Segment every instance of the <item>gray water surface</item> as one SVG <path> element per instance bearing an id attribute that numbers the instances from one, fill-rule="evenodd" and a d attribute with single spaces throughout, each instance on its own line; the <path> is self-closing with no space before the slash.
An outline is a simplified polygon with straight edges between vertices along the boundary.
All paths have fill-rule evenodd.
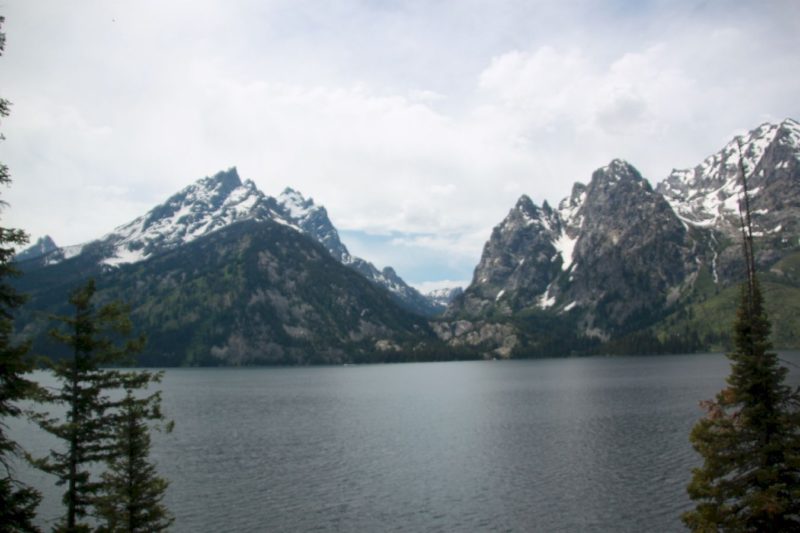
<path id="1" fill-rule="evenodd" d="M 171 481 L 166 503 L 176 516 L 175 532 L 224 531 L 681 531 L 680 514 L 691 506 L 685 492 L 691 468 L 700 462 L 687 441 L 690 429 L 701 413 L 697 402 L 710 398 L 723 386 L 729 367 L 723 355 L 557 359 L 522 361 L 295 368 L 168 369 L 163 384 L 165 412 L 177 422 L 173 434 L 155 436 L 153 455 L 161 474 Z M 58 502 L 53 497 L 44 507 L 58 514 Z M 53 481 L 40 474 L 36 484 Z M 800 354 L 791 354 L 789 359 L 800 364 Z"/>

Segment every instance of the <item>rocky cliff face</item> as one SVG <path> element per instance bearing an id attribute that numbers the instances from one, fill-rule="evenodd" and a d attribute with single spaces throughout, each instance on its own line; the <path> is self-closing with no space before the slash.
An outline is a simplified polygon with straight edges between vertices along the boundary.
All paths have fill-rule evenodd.
<path id="1" fill-rule="evenodd" d="M 742 187 L 739 165 L 740 153 L 750 195 L 754 229 L 760 242 L 757 252 L 757 261 L 762 268 L 767 268 L 796 248 L 800 234 L 800 123 L 788 118 L 780 124 L 765 124 L 729 142 L 723 149 L 709 157 L 692 169 L 674 170 L 657 188 L 685 224 L 697 233 L 705 236 L 701 241 L 699 254 L 711 260 L 715 278 L 726 284 L 738 278 L 741 272 L 738 248 L 729 244 L 738 242 L 740 235 L 739 203 L 742 197 Z"/>
<path id="2" fill-rule="evenodd" d="M 599 335 L 614 334 L 631 328 L 631 324 L 660 313 L 671 303 L 671 293 L 676 294 L 682 283 L 695 267 L 691 260 L 691 247 L 686 230 L 668 204 L 631 165 L 615 159 L 609 166 L 596 170 L 585 192 L 585 198 L 569 224 L 577 236 L 567 279 L 562 285 L 551 288 L 545 297 L 564 308 L 583 310 L 582 328 L 588 332 L 597 331 Z"/>
<path id="3" fill-rule="evenodd" d="M 524 195 L 491 234 L 468 289 L 450 305 L 437 331 L 447 342 L 481 345 L 499 355 L 509 352 L 509 338 L 522 338 L 534 315 L 539 325 L 553 318 L 571 326 L 574 335 L 605 341 L 646 329 L 671 314 L 680 313 L 688 303 L 721 291 L 741 277 L 739 200 L 743 197 L 739 166 L 740 150 L 751 199 L 759 265 L 764 271 L 800 250 L 800 124 L 788 119 L 779 125 L 766 124 L 733 141 L 693 169 L 673 171 L 655 190 L 632 165 L 618 159 L 594 172 L 588 184 L 576 183 L 571 194 L 554 210 L 545 202 L 540 208 Z M 488 323 L 514 324 L 514 333 L 498 333 L 493 340 Z M 716 288 L 697 289 L 698 278 L 704 274 Z"/>
<path id="4" fill-rule="evenodd" d="M 456 309 L 471 317 L 481 316 L 491 311 L 507 315 L 528 305 L 544 292 L 559 272 L 563 262 L 556 247 L 562 228 L 560 217 L 546 203 L 540 209 L 526 196 L 522 196 L 504 220 L 493 229 L 490 239 L 486 244 L 480 261 L 475 270 L 472 283 L 449 313 L 454 314 Z"/>
<path id="5" fill-rule="evenodd" d="M 316 205 L 312 199 L 307 199 L 299 192 L 287 187 L 277 198 L 275 209 L 283 219 L 292 224 L 324 246 L 335 259 L 344 264 L 350 264 L 353 259 L 339 237 L 338 231 L 333 225 L 329 218 L 325 207 Z"/>
<path id="6" fill-rule="evenodd" d="M 539 208 L 526 196 L 522 197 L 504 220 L 494 229 L 476 269 L 472 284 L 448 310 L 448 317 L 480 318 L 490 314 L 509 315 L 528 309 L 550 310 L 559 313 L 580 313 L 583 332 L 605 337 L 623 328 L 635 317 L 659 312 L 669 304 L 671 291 L 678 291 L 683 281 L 693 268 L 690 255 L 691 247 L 686 230 L 668 204 L 630 164 L 617 159 L 594 173 L 588 185 L 576 184 L 570 197 L 561 202 L 557 212 L 546 203 Z"/>
<path id="7" fill-rule="evenodd" d="M 49 235 L 43 236 L 45 237 L 40 238 L 31 246 L 15 255 L 14 259 L 18 262 L 31 260 L 40 258 L 52 252 L 56 251 L 58 247 Z"/>

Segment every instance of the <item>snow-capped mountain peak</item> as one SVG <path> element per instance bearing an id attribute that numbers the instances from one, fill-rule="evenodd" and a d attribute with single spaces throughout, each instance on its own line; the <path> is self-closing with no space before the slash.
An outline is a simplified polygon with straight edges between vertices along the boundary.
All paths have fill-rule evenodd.
<path id="1" fill-rule="evenodd" d="M 609 164 L 596 171 L 603 175 L 611 182 L 626 179 L 640 180 L 641 178 L 635 168 L 626 161 L 618 158 L 612 160 Z"/>
<path id="2" fill-rule="evenodd" d="M 735 137 L 718 152 L 709 156 L 699 165 L 692 169 L 674 170 L 657 188 L 684 223 L 699 227 L 714 227 L 730 232 L 737 231 L 739 203 L 743 190 L 740 173 L 740 158 L 751 197 L 756 198 L 767 186 L 792 174 L 800 165 L 800 123 L 791 119 L 787 119 L 779 124 L 766 123 L 743 135 Z"/>
<path id="3" fill-rule="evenodd" d="M 102 262 L 112 266 L 140 261 L 156 253 L 184 244 L 243 219 L 268 216 L 264 194 L 260 192 L 252 181 L 241 182 L 235 167 L 212 176 L 204 178 L 174 194 L 167 201 L 127 224 L 120 226 L 100 240 L 113 245 L 113 253 Z"/>
<path id="4" fill-rule="evenodd" d="M 345 264 L 350 264 L 353 259 L 339 237 L 338 232 L 331 222 L 324 207 L 316 205 L 312 198 L 305 198 L 300 192 L 287 187 L 277 198 L 277 213 L 291 223 L 326 247 L 333 257 Z"/>
<path id="5" fill-rule="evenodd" d="M 46 255 L 58 249 L 58 247 L 49 235 L 46 235 L 38 239 L 34 244 L 15 255 L 15 261 L 24 261 L 41 257 Z"/>
<path id="6" fill-rule="evenodd" d="M 513 231 L 521 227 L 532 226 L 536 226 L 546 231 L 559 231 L 560 223 L 556 212 L 545 202 L 542 207 L 538 207 L 527 195 L 522 195 L 518 200 L 515 206 L 497 228 L 503 232 Z"/>
<path id="7" fill-rule="evenodd" d="M 439 306 L 443 309 L 447 307 L 452 301 L 464 292 L 463 287 L 450 287 L 434 289 L 424 294 L 426 297 L 435 304 Z"/>
<path id="8" fill-rule="evenodd" d="M 580 210 L 586 200 L 587 194 L 587 188 L 585 184 L 577 182 L 574 183 L 571 195 L 563 199 L 558 206 L 558 211 L 561 218 L 567 228 L 571 228 L 580 229 L 584 219 L 580 215 Z"/>
<path id="9" fill-rule="evenodd" d="M 283 207 L 291 218 L 299 221 L 307 218 L 311 214 L 321 208 L 314 204 L 313 198 L 306 199 L 300 192 L 288 187 L 277 197 L 278 204 Z"/>
<path id="10" fill-rule="evenodd" d="M 305 198 L 299 191 L 287 187 L 277 198 L 264 195 L 252 180 L 242 181 L 235 167 L 204 178 L 186 187 L 143 215 L 126 224 L 120 226 L 100 239 L 81 245 L 51 250 L 44 255 L 43 265 L 55 264 L 90 251 L 93 260 L 107 268 L 139 262 L 159 254 L 176 248 L 242 220 L 271 221 L 291 228 L 320 243 L 336 260 L 358 272 L 375 284 L 387 288 L 405 308 L 424 314 L 434 314 L 440 309 L 407 284 L 389 266 L 381 272 L 369 262 L 351 255 L 343 244 L 324 207 L 315 204 L 312 198 Z"/>
<path id="11" fill-rule="evenodd" d="M 780 125 L 778 135 L 779 143 L 783 145 L 787 145 L 793 147 L 800 146 L 800 122 L 790 118 L 786 118 Z"/>

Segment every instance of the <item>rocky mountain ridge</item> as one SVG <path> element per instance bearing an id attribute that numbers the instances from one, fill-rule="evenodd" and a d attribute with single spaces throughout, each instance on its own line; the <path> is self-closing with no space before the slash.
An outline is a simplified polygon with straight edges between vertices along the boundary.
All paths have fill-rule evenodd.
<path id="1" fill-rule="evenodd" d="M 646 305 L 646 297 L 654 290 L 664 290 L 679 284 L 687 270 L 689 247 L 685 229 L 667 203 L 631 165 L 621 160 L 614 160 L 607 166 L 597 170 L 588 185 L 576 184 L 571 195 L 560 203 L 558 211 L 553 209 L 546 202 L 539 208 L 524 194 L 509 214 L 493 231 L 474 274 L 473 282 L 463 296 L 447 312 L 448 316 L 480 316 L 490 309 L 506 315 L 531 307 L 567 312 L 577 309 L 594 309 L 606 301 L 608 291 L 618 295 L 632 308 L 623 310 L 620 302 L 615 302 L 615 320 L 622 323 L 637 309 Z M 631 285 L 619 281 L 636 270 L 648 271 L 642 281 L 643 300 L 633 307 L 633 302 L 640 299 Z M 644 253 L 658 260 L 655 271 L 650 265 L 634 265 L 635 258 Z M 586 329 L 592 329 L 594 320 L 586 316 Z"/>
<path id="2" fill-rule="evenodd" d="M 350 349 L 365 361 L 373 354 L 412 353 L 414 359 L 427 350 L 452 356 L 524 357 L 570 353 L 673 352 L 723 348 L 742 270 L 738 228 L 739 152 L 751 195 L 756 241 L 756 254 L 779 348 L 800 348 L 800 124 L 790 119 L 776 125 L 766 124 L 732 141 L 692 170 L 674 171 L 655 188 L 628 162 L 616 159 L 594 172 L 587 183 L 574 183 L 571 194 L 553 207 L 546 201 L 540 207 L 525 194 L 493 230 L 467 289 L 440 297 L 451 300 L 443 318 L 427 323 L 409 314 L 409 294 L 424 297 L 404 283 L 390 267 L 381 270 L 349 253 L 323 208 L 290 188 L 277 197 L 266 196 L 232 169 L 192 184 L 143 216 L 86 245 L 54 249 L 43 241 L 20 264 L 26 272 L 22 283 L 39 311 L 51 312 L 58 303 L 50 298 L 88 275 L 99 276 L 108 295 L 122 294 L 134 301 L 137 318 L 147 324 L 152 337 L 171 353 L 170 364 L 194 364 L 210 351 L 224 364 L 250 363 L 247 353 L 266 352 L 263 362 L 310 362 L 309 353 L 320 352 L 324 362 L 347 362 Z"/>
<path id="3" fill-rule="evenodd" d="M 440 306 L 444 310 L 452 301 L 463 293 L 463 288 L 459 286 L 460 287 L 450 287 L 431 290 L 424 294 L 427 299 Z"/>
<path id="4" fill-rule="evenodd" d="M 38 258 L 46 255 L 57 250 L 59 248 L 48 234 L 36 240 L 34 244 L 14 256 L 15 261 L 25 261 Z"/>
<path id="5" fill-rule="evenodd" d="M 800 123 L 788 118 L 779 124 L 765 124 L 732 140 L 721 150 L 705 159 L 702 163 L 691 169 L 675 170 L 657 186 L 657 191 L 663 195 L 680 219 L 690 228 L 700 230 L 699 234 L 706 237 L 706 242 L 702 243 L 704 259 L 710 261 L 714 277 L 728 284 L 739 275 L 739 257 L 735 247 L 726 246 L 719 241 L 737 241 L 740 237 L 739 203 L 742 193 L 738 156 L 741 152 L 744 173 L 748 184 L 755 234 L 763 243 L 758 251 L 757 262 L 764 269 L 784 256 L 785 251 L 793 249 L 798 243 L 793 237 L 800 235 L 800 129 Z"/>
<path id="6" fill-rule="evenodd" d="M 35 350 L 58 358 L 64 349 L 50 340 L 47 331 L 52 325 L 46 317 L 74 312 L 67 304 L 67 294 L 92 274 L 97 281 L 97 303 L 122 299 L 130 308 L 133 322 L 149 341 L 138 362 L 155 366 L 342 363 L 369 362 L 424 357 L 424 344 L 434 338 L 425 319 L 398 306 L 385 291 L 333 258 L 325 248 L 308 236 L 278 221 L 245 218 L 143 260 L 100 269 L 90 255 L 80 254 L 50 266 L 26 270 L 17 282 L 18 289 L 30 297 L 17 319 L 21 337 L 33 340 Z"/>
<path id="7" fill-rule="evenodd" d="M 751 198 L 756 201 L 763 189 L 792 176 L 798 167 L 797 149 L 800 144 L 800 123 L 791 119 L 787 119 L 779 124 L 764 124 L 753 130 L 728 142 L 720 151 L 707 157 L 702 163 L 691 169 L 675 170 L 658 184 L 657 191 L 664 196 L 682 220 L 691 225 L 702 227 L 713 227 L 731 234 L 739 232 L 738 201 L 742 191 L 739 164 L 739 156 L 741 155 Z M 759 217 L 759 224 L 769 223 L 769 218 Z M 765 228 L 761 231 L 769 231 L 775 228 Z"/>
<path id="8" fill-rule="evenodd" d="M 524 194 L 491 234 L 468 289 L 450 305 L 436 331 L 450 344 L 494 346 L 496 355 L 506 356 L 525 347 L 525 329 L 537 320 L 540 325 L 555 316 L 574 336 L 606 343 L 646 329 L 698 298 L 698 280 L 707 274 L 718 293 L 740 277 L 738 202 L 742 191 L 739 169 L 739 145 L 752 201 L 759 265 L 766 270 L 800 249 L 800 124 L 789 119 L 777 125 L 766 124 L 731 142 L 692 170 L 675 171 L 654 189 L 631 164 L 618 159 L 594 172 L 588 184 L 576 183 L 571 194 L 554 209 L 546 202 L 539 207 Z M 516 323 L 517 329 L 492 336 L 491 325 Z M 533 337 L 548 334 L 539 330 Z"/>
<path id="9" fill-rule="evenodd" d="M 148 212 L 95 241 L 80 245 L 58 248 L 49 239 L 50 247 L 32 247 L 18 254 L 17 261 L 38 261 L 41 266 L 53 265 L 79 255 L 90 255 L 101 265 L 111 268 L 139 262 L 185 245 L 211 233 L 243 220 L 274 221 L 307 235 L 325 247 L 336 260 L 359 273 L 373 283 L 384 288 L 406 309 L 427 316 L 433 316 L 444 308 L 428 299 L 410 286 L 389 266 L 380 271 L 368 261 L 351 255 L 341 240 L 325 209 L 291 188 L 287 188 L 276 198 L 266 195 L 250 180 L 241 181 L 236 168 L 231 168 L 191 184 Z"/>

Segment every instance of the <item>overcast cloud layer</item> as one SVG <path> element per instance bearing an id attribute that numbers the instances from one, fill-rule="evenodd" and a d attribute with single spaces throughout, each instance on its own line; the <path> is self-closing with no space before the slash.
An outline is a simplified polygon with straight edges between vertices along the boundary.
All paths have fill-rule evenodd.
<path id="1" fill-rule="evenodd" d="M 522 193 L 554 204 L 568 194 L 574 181 L 588 181 L 592 171 L 616 157 L 626 158 L 655 184 L 673 169 L 694 166 L 740 131 L 789 117 L 800 118 L 800 3 L 793 1 L 476 1 L 343 1 L 80 0 L 4 0 L 0 13 L 6 17 L 7 48 L 0 62 L 0 92 L 13 102 L 12 116 L 4 122 L 0 157 L 11 166 L 14 184 L 3 196 L 11 203 L 3 222 L 27 230 L 34 238 L 48 233 L 61 245 L 94 239 L 140 214 L 196 179 L 232 166 L 270 195 L 290 185 L 324 205 L 352 251 L 382 266 L 391 264 L 411 283 L 468 280 L 489 234 Z"/>

